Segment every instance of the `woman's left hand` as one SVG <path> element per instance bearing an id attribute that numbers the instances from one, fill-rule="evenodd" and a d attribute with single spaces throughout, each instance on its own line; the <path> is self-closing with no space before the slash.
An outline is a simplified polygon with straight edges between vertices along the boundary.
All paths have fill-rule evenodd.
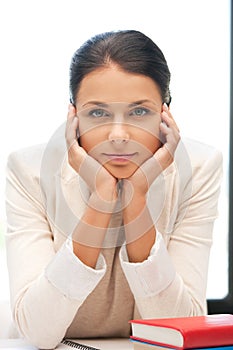
<path id="1" fill-rule="evenodd" d="M 166 104 L 163 104 L 163 109 L 161 115 L 162 121 L 160 125 L 160 130 L 166 142 L 147 160 L 139 167 L 133 175 L 128 178 L 123 180 L 123 194 L 128 198 L 136 195 L 145 196 L 154 180 L 159 176 L 161 172 L 171 165 L 174 159 L 174 154 L 180 139 L 179 129 L 171 113 Z"/>

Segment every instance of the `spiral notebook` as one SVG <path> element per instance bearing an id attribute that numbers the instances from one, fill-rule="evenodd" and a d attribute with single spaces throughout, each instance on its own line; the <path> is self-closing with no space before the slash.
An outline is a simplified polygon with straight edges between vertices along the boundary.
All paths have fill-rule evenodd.
<path id="1" fill-rule="evenodd" d="M 67 345 L 67 349 L 70 348 L 82 350 L 101 350 L 98 348 L 92 347 L 88 345 L 82 344 L 69 340 L 64 340 L 60 343 L 62 344 L 58 346 L 57 349 L 65 349 L 63 345 Z"/>

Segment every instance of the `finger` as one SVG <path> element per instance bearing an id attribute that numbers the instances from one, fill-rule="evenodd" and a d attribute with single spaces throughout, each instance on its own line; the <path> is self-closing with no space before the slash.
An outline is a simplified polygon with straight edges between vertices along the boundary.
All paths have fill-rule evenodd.
<path id="1" fill-rule="evenodd" d="M 67 120 L 66 127 L 65 135 L 66 139 L 67 146 L 68 150 L 76 141 L 77 143 L 77 132 L 79 121 L 78 123 L 78 119 L 75 115 L 74 117 L 69 117 L 71 118 Z"/>
<path id="2" fill-rule="evenodd" d="M 163 109 L 162 114 L 164 117 L 165 118 L 169 117 L 167 118 L 169 119 L 166 119 L 169 126 L 170 122 L 172 126 L 173 124 L 174 128 L 175 126 L 177 130 L 180 131 L 178 127 L 170 110 L 165 103 L 163 105 Z"/>
<path id="3" fill-rule="evenodd" d="M 96 191 L 97 182 L 97 178 L 101 171 L 102 167 L 102 165 L 96 160 L 87 154 L 86 155 L 84 159 L 80 165 L 79 170 L 79 174 L 84 180 L 87 184 L 91 191 Z"/>
<path id="4" fill-rule="evenodd" d="M 168 126 L 167 123 L 163 122 L 161 122 L 160 125 L 160 129 L 161 133 L 165 136 L 166 140 L 166 142 L 165 143 L 173 140 L 173 138 L 176 142 L 180 137 L 179 131 L 174 125 L 172 126 Z"/>
<path id="5" fill-rule="evenodd" d="M 154 155 L 141 165 L 140 169 L 140 173 L 139 173 L 142 179 L 142 175 L 146 181 L 147 185 L 147 189 L 150 189 L 149 188 L 154 181 L 162 172 L 166 167 L 167 165 L 167 161 L 168 157 L 170 160 L 170 156 L 169 152 L 161 148 L 154 154 Z"/>
<path id="6" fill-rule="evenodd" d="M 67 146 L 68 150 L 76 141 L 77 143 L 77 135 L 78 123 L 78 119 L 76 115 L 76 108 L 71 104 L 69 104 L 68 110 L 66 127 L 65 134 Z"/>
<path id="7" fill-rule="evenodd" d="M 66 125 L 66 129 L 65 133 L 66 137 L 67 146 L 71 147 L 70 146 L 76 139 L 76 131 L 73 129 L 76 128 L 77 130 L 77 121 L 75 117 L 76 117 L 76 108 L 71 104 L 69 104 L 68 108 L 67 121 Z"/>
<path id="8" fill-rule="evenodd" d="M 172 117 L 170 117 L 168 113 L 164 111 L 161 114 L 161 120 L 166 123 L 166 124 L 168 127 L 176 129 L 178 132 L 179 130 L 178 128 L 177 125 Z"/>
<path id="9" fill-rule="evenodd" d="M 75 116 L 76 114 L 76 108 L 71 104 L 68 105 L 68 110 L 67 119 L 69 119 Z"/>
<path id="10" fill-rule="evenodd" d="M 170 145 L 166 144 L 158 150 L 155 154 L 154 157 L 159 165 L 160 169 L 164 170 L 173 162 L 174 158 L 174 153 L 171 149 Z"/>
<path id="11" fill-rule="evenodd" d="M 164 159 L 168 158 L 170 162 L 171 157 L 174 157 L 174 154 L 177 147 L 178 143 L 180 139 L 180 135 L 178 131 L 169 127 L 164 123 L 161 123 L 160 128 L 161 131 L 165 136 L 166 141 L 161 149 L 162 152 L 164 152 L 163 155 L 165 157 Z M 168 152 L 170 153 L 168 156 Z"/>

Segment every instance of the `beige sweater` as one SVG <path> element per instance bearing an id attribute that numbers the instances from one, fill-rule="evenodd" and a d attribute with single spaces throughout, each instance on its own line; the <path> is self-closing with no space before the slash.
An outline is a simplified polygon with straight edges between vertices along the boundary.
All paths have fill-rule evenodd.
<path id="1" fill-rule="evenodd" d="M 206 288 L 209 253 L 212 240 L 213 223 L 217 215 L 217 202 L 219 193 L 222 169 L 222 155 L 212 147 L 190 140 L 181 141 L 176 152 L 175 162 L 156 179 L 148 192 L 147 203 L 157 231 L 157 239 L 148 259 L 141 263 L 134 264 L 128 262 L 124 241 L 124 229 L 121 225 L 121 214 L 117 213 L 113 215 L 103 248 L 95 269 L 86 266 L 72 253 L 71 236 L 73 230 L 84 211 L 89 192 L 87 187 L 67 162 L 63 129 L 46 145 L 36 146 L 12 153 L 9 158 L 7 170 L 6 203 L 8 223 L 6 238 L 12 309 L 16 326 L 20 334 L 39 347 L 48 349 L 54 347 L 65 337 L 129 337 L 130 331 L 129 320 L 135 317 L 167 317 L 197 315 L 206 313 Z"/>

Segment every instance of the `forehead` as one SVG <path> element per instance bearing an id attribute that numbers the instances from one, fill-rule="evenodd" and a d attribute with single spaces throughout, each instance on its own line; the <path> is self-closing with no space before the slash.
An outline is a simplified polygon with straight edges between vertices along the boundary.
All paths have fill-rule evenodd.
<path id="1" fill-rule="evenodd" d="M 157 103 L 162 103 L 160 90 L 156 83 L 149 77 L 140 74 L 128 73 L 115 66 L 114 66 L 97 69 L 85 76 L 81 83 L 79 91 L 76 97 L 77 99 L 77 104 L 82 106 L 92 100 L 109 103 L 110 102 L 123 102 L 130 103 L 133 101 L 148 99 Z"/>

